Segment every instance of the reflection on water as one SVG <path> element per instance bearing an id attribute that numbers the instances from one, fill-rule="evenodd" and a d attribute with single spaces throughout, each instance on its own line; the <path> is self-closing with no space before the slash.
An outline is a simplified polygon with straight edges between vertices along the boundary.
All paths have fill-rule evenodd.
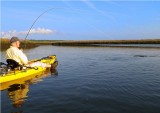
<path id="1" fill-rule="evenodd" d="M 24 103 L 28 96 L 27 95 L 28 91 L 29 93 L 29 84 L 25 83 L 26 84 L 14 84 L 10 86 L 7 90 L 8 97 L 9 97 L 12 102 L 12 105 L 17 108 L 22 106 L 23 102 Z"/>
<path id="2" fill-rule="evenodd" d="M 160 56 L 156 55 L 134 55 L 134 57 L 160 57 Z"/>
<path id="3" fill-rule="evenodd" d="M 7 91 L 7 95 L 9 98 L 13 107 L 16 108 L 21 108 L 27 99 L 28 97 L 29 89 L 30 85 L 37 83 L 44 80 L 42 79 L 50 75 L 52 77 L 57 77 L 58 75 L 58 73 L 56 69 L 50 69 L 52 70 L 47 70 L 42 74 L 37 74 L 32 76 L 32 78 L 28 79 L 24 78 L 26 79 L 21 79 L 20 81 L 22 82 L 17 81 L 19 80 L 15 81 L 9 82 L 1 85 L 2 88 L 5 87 L 3 90 L 6 90 Z M 22 113 L 23 111 L 24 110 L 17 111 L 16 109 L 16 112 L 10 112 L 13 113 Z"/>

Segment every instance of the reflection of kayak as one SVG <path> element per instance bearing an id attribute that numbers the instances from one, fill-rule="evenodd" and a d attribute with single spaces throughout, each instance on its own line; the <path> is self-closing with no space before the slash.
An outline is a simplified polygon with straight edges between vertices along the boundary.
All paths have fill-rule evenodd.
<path id="1" fill-rule="evenodd" d="M 11 87 L 12 85 L 17 84 L 33 84 L 43 81 L 43 77 L 44 78 L 50 75 L 50 76 L 54 77 L 58 76 L 58 73 L 56 69 L 52 69 L 51 71 L 48 69 L 44 70 L 46 71 L 42 71 L 35 74 L 29 75 L 31 76 L 23 77 L 23 78 L 11 81 L 2 83 L 0 85 L 0 90 L 5 90 Z"/>
<path id="2" fill-rule="evenodd" d="M 38 66 L 34 67 L 30 68 L 32 67 L 29 67 L 25 68 L 27 69 L 20 69 L 22 70 L 17 69 L 7 72 L 6 74 L 0 75 L 0 84 L 8 82 L 15 80 L 21 79 L 27 77 L 32 76 L 30 75 L 40 74 L 40 73 L 42 74 L 49 68 Z M 56 68 L 56 67 L 58 63 L 56 57 L 56 55 L 52 55 L 52 56 L 45 57 L 40 59 L 30 60 L 33 62 L 38 62 L 36 61 L 42 62 L 47 64 L 51 64 L 53 67 L 51 68 Z"/>
<path id="3" fill-rule="evenodd" d="M 20 108 L 24 103 L 27 99 L 28 98 L 28 94 L 30 89 L 29 86 L 37 83 L 43 81 L 43 79 L 49 75 L 51 76 L 49 77 L 56 77 L 58 74 L 56 69 L 52 69 L 52 71 L 51 71 L 47 69 L 48 70 L 45 70 L 42 74 L 42 72 L 31 75 L 30 76 L 15 80 L 8 82 L 2 83 L 0 89 L 1 91 L 5 91 L 4 90 L 8 93 L 6 93 L 11 101 L 12 105 L 16 108 Z M 18 113 L 17 111 L 16 113 Z"/>

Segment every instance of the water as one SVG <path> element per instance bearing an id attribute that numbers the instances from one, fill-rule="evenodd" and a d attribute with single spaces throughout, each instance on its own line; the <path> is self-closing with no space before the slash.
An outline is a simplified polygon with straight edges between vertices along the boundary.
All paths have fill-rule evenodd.
<path id="1" fill-rule="evenodd" d="M 49 75 L 45 77 L 38 82 L 34 82 L 27 86 L 26 95 L 23 99 L 24 101 L 21 107 L 16 108 L 11 104 L 11 100 L 8 96 L 8 90 L 1 91 L 1 107 L 2 113 L 66 113 L 160 113 L 160 49 L 130 48 L 94 47 L 67 47 L 45 46 L 41 46 L 39 47 L 25 51 L 29 58 L 30 59 L 43 57 L 47 55 L 56 54 L 59 62 L 57 69 L 58 73 L 57 77 Z M 4 61 L 4 54 L 2 51 L 2 61 Z"/>

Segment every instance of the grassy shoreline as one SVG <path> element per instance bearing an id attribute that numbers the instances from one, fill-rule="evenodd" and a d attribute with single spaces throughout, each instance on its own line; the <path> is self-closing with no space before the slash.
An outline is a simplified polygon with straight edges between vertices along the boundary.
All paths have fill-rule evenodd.
<path id="1" fill-rule="evenodd" d="M 121 44 L 160 44 L 160 39 L 144 39 L 142 40 L 26 40 L 26 49 L 28 49 L 36 47 L 42 45 L 48 45 L 63 46 L 91 46 L 95 44 L 118 44 L 116 45 Z M 9 39 L 7 38 L 1 38 L 1 51 L 5 50 L 10 47 Z M 21 47 L 23 48 L 25 44 L 25 42 L 23 39 L 21 42 Z"/>
<path id="2" fill-rule="evenodd" d="M 144 40 L 80 40 L 74 41 L 76 40 L 72 41 L 57 41 L 51 44 L 54 45 L 82 45 L 97 44 L 160 44 L 160 39 L 146 39 Z"/>
<path id="3" fill-rule="evenodd" d="M 28 49 L 40 46 L 41 45 L 53 45 L 51 44 L 55 41 L 45 40 L 26 40 L 26 43 L 25 40 L 21 40 L 21 45 L 20 45 L 23 49 L 25 46 L 25 42 L 26 44 L 26 49 Z M 1 44 L 0 42 L 1 50 L 2 51 L 8 49 L 10 46 L 10 39 L 6 38 L 1 38 Z"/>

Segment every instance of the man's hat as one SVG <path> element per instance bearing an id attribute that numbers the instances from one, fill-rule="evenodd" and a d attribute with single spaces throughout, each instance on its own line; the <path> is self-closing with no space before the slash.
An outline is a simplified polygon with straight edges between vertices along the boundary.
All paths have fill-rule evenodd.
<path id="1" fill-rule="evenodd" d="M 19 37 L 13 37 L 10 39 L 10 43 L 16 42 L 17 41 L 21 41 L 17 38 Z"/>

